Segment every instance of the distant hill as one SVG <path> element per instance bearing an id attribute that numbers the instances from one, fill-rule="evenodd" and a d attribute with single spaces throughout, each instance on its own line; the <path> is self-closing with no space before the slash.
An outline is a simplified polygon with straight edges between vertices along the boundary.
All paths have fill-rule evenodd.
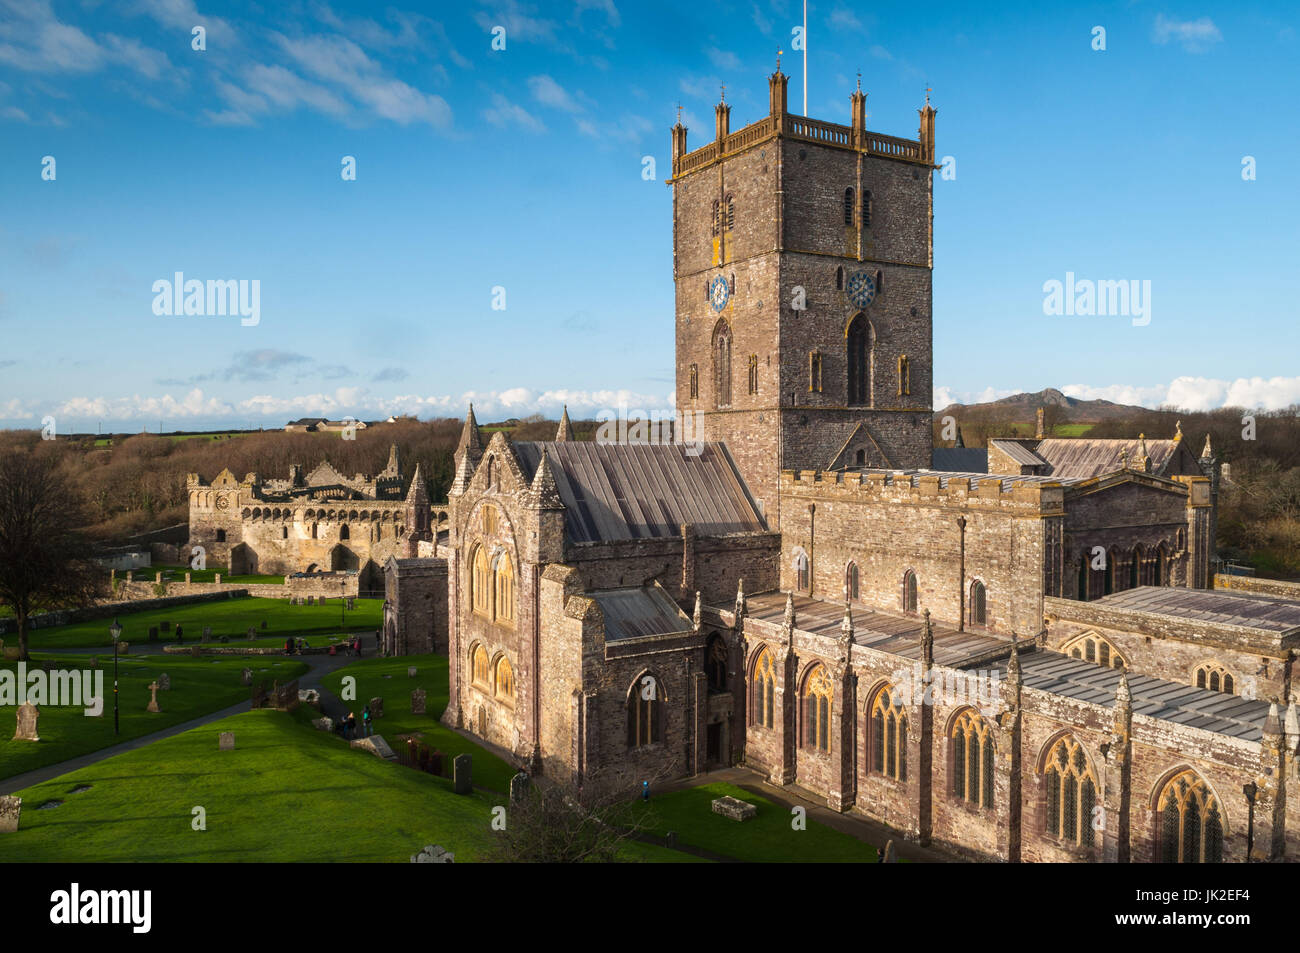
<path id="1" fill-rule="evenodd" d="M 1058 423 L 1096 423 L 1117 419 L 1130 418 L 1136 414 L 1147 414 L 1149 410 L 1140 406 L 1120 404 L 1101 399 L 1085 400 L 1069 397 L 1053 387 L 1034 393 L 1023 393 L 993 401 L 973 404 L 954 403 L 934 412 L 936 417 L 973 414 L 1006 420 L 1018 420 L 1033 425 L 1038 407 L 1048 408 L 1048 415 Z"/>

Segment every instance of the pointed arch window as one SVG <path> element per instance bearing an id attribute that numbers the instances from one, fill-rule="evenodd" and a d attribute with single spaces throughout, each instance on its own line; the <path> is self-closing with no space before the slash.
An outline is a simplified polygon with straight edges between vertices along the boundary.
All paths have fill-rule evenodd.
<path id="1" fill-rule="evenodd" d="M 692 400 L 699 398 L 698 365 L 693 363 L 689 369 L 689 395 Z"/>
<path id="2" fill-rule="evenodd" d="M 726 214 L 725 227 L 727 231 L 733 230 L 735 223 L 735 210 L 734 195 L 728 194 L 725 199 L 725 208 Z M 733 293 L 734 291 L 734 277 L 733 279 Z"/>
<path id="3" fill-rule="evenodd" d="M 898 360 L 898 393 L 900 396 L 905 395 L 910 395 L 910 359 L 905 355 L 901 355 Z"/>
<path id="4" fill-rule="evenodd" d="M 844 286 L 844 271 L 843 267 L 837 267 L 835 275 L 836 283 L 836 290 L 843 290 Z"/>
<path id="5" fill-rule="evenodd" d="M 907 718 L 905 710 L 898 700 L 895 688 L 891 685 L 885 685 L 876 695 L 870 709 L 869 722 L 869 751 L 871 771 L 899 781 L 906 781 Z"/>
<path id="6" fill-rule="evenodd" d="M 856 562 L 850 561 L 846 568 L 845 581 L 845 593 L 847 599 L 856 600 L 860 599 L 860 583 L 859 570 Z"/>
<path id="7" fill-rule="evenodd" d="M 977 580 L 972 583 L 970 590 L 969 621 L 971 625 L 980 626 L 987 626 L 987 591 L 985 585 L 982 581 Z"/>
<path id="8" fill-rule="evenodd" d="M 1163 789 L 1157 804 L 1157 812 L 1162 820 L 1158 840 L 1160 861 L 1164 863 L 1222 863 L 1223 822 L 1217 801 L 1204 780 L 1195 771 L 1187 770 L 1172 778 Z"/>
<path id="9" fill-rule="evenodd" d="M 820 351 L 815 350 L 809 353 L 809 392 L 822 392 L 822 356 Z"/>
<path id="10" fill-rule="evenodd" d="M 796 581 L 796 589 L 803 591 L 808 589 L 810 584 L 809 561 L 806 552 L 800 548 L 795 551 L 793 558 L 793 567 L 795 571 Z"/>
<path id="11" fill-rule="evenodd" d="M 871 227 L 872 221 L 872 194 L 870 190 L 863 190 L 862 199 L 862 225 L 865 229 Z"/>
<path id="12" fill-rule="evenodd" d="M 1061 651 L 1074 658 L 1096 663 L 1104 667 L 1122 669 L 1126 668 L 1126 662 L 1122 655 L 1109 640 L 1096 633 L 1088 633 L 1062 646 Z"/>
<path id="13" fill-rule="evenodd" d="M 715 199 L 712 204 L 712 234 L 715 236 L 719 235 L 721 223 L 721 205 L 720 200 Z"/>
<path id="14" fill-rule="evenodd" d="M 995 754 L 990 724 L 968 708 L 955 719 L 951 734 L 952 791 L 956 798 L 973 806 L 987 809 L 993 807 Z"/>
<path id="15" fill-rule="evenodd" d="M 847 381 L 848 405 L 868 406 L 870 395 L 871 331 L 865 316 L 858 314 L 850 323 L 846 337 Z"/>
<path id="16" fill-rule="evenodd" d="M 1213 691 L 1219 691 L 1229 694 L 1235 694 L 1236 685 L 1233 674 L 1226 667 L 1214 662 L 1207 662 L 1197 666 L 1194 673 L 1195 684 L 1199 688 L 1204 688 Z"/>
<path id="17" fill-rule="evenodd" d="M 497 558 L 494 570 L 495 619 L 500 622 L 513 622 L 515 617 L 515 601 L 513 564 L 508 554 L 503 552 Z"/>
<path id="18" fill-rule="evenodd" d="M 1096 780 L 1080 743 L 1068 734 L 1059 739 L 1049 752 L 1043 772 L 1046 803 L 1046 830 L 1048 835 L 1076 846 L 1089 847 L 1094 846 L 1093 811 L 1096 804 Z"/>
<path id="19" fill-rule="evenodd" d="M 832 700 L 832 687 L 825 665 L 816 664 L 806 677 L 802 699 L 803 723 L 802 740 L 806 748 L 823 752 L 829 752 L 831 743 L 830 739 Z"/>
<path id="20" fill-rule="evenodd" d="M 471 558 L 471 604 L 474 612 L 485 615 L 490 614 L 490 597 L 491 589 L 490 570 L 488 558 L 486 551 L 483 546 L 477 546 Z"/>
<path id="21" fill-rule="evenodd" d="M 515 692 L 513 669 L 507 658 L 503 655 L 497 660 L 495 676 L 495 695 L 498 699 L 513 704 Z"/>
<path id="22" fill-rule="evenodd" d="M 487 651 L 482 644 L 477 644 L 472 651 L 472 659 L 471 672 L 472 682 L 475 686 L 485 689 L 489 687 L 489 660 Z"/>
<path id="23" fill-rule="evenodd" d="M 719 634 L 715 634 L 710 637 L 706 648 L 705 665 L 708 689 L 717 692 L 726 692 L 728 687 L 728 649 L 725 641 Z"/>
<path id="24" fill-rule="evenodd" d="M 917 579 L 915 572 L 909 569 L 905 573 L 903 581 L 903 612 L 911 614 L 915 614 L 918 610 L 918 602 Z"/>
<path id="25" fill-rule="evenodd" d="M 758 393 L 758 381 L 759 369 L 758 356 L 755 354 L 750 354 L 748 361 L 748 393 L 752 395 Z"/>
<path id="26" fill-rule="evenodd" d="M 731 347 L 732 343 L 730 326 L 722 318 L 715 329 L 713 346 L 714 362 L 714 387 L 716 407 L 720 409 L 729 407 L 731 403 Z"/>
<path id="27" fill-rule="evenodd" d="M 845 226 L 850 226 L 854 224 L 854 190 L 851 188 L 846 188 L 844 192 L 844 205 L 843 207 L 844 221 Z"/>
<path id="28" fill-rule="evenodd" d="M 661 686 L 657 679 L 647 674 L 640 677 L 629 690 L 627 705 L 627 748 L 644 747 L 662 741 L 662 709 Z"/>
<path id="29" fill-rule="evenodd" d="M 761 727 L 769 729 L 774 728 L 774 699 L 775 681 L 774 668 L 771 652 L 765 647 L 760 650 L 754 665 L 751 683 L 751 722 Z"/>

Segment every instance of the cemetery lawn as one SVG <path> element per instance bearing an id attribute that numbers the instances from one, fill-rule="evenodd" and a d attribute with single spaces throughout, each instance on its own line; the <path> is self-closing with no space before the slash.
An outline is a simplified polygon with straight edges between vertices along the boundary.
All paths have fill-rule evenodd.
<path id="1" fill-rule="evenodd" d="M 405 862 L 426 844 L 438 844 L 455 853 L 457 863 L 480 859 L 491 842 L 492 809 L 504 799 L 478 791 L 464 797 L 453 794 L 451 781 L 391 764 L 304 725 L 284 712 L 256 710 L 226 718 L 17 792 L 24 799 L 19 831 L 0 838 L 0 862 Z M 625 859 L 657 862 L 694 859 L 650 845 L 628 842 L 620 852 Z M 218 751 L 218 733 L 234 731 L 235 751 Z M 206 811 L 206 830 L 192 830 L 195 805 Z M 61 799 L 61 806 L 41 811 L 39 805 Z M 86 784 L 90 790 L 71 793 Z"/>
<path id="2" fill-rule="evenodd" d="M 383 600 L 377 599 L 356 599 L 354 611 L 343 613 L 336 597 L 323 606 L 292 605 L 285 599 L 241 597 L 166 608 L 123 613 L 117 617 L 123 628 L 122 640 L 132 644 L 148 642 L 148 630 L 164 621 L 172 623 L 172 633 L 159 632 L 159 641 L 174 642 L 174 625 L 182 623 L 185 644 L 198 644 L 205 626 L 211 626 L 214 640 L 225 634 L 233 642 L 246 639 L 247 628 L 255 626 L 259 636 L 282 642 L 290 636 L 347 631 L 373 632 L 381 626 Z M 112 620 L 104 618 L 90 621 L 32 629 L 29 635 L 31 649 L 85 647 L 95 649 L 112 648 L 108 630 Z"/>
<path id="3" fill-rule="evenodd" d="M 676 830 L 679 844 L 702 848 L 723 856 L 750 862 L 836 862 L 875 863 L 877 858 L 876 848 L 807 817 L 807 830 L 793 830 L 790 810 L 759 795 L 727 783 L 714 783 L 651 796 L 646 832 L 661 836 Z M 729 795 L 756 805 L 757 817 L 743 822 L 734 821 L 711 812 L 712 799 Z"/>
<path id="4" fill-rule="evenodd" d="M 475 786 L 503 793 L 508 792 L 510 779 L 518 770 L 496 755 L 443 725 L 439 720 L 449 701 L 447 656 L 428 654 L 387 658 L 363 659 L 332 672 L 323 678 L 323 685 L 341 699 L 355 714 L 360 725 L 363 708 L 376 696 L 384 698 L 384 716 L 374 721 L 374 733 L 382 736 L 395 751 L 401 744 L 396 735 L 418 732 L 423 733 L 423 741 L 444 754 L 444 770 L 450 773 L 452 758 L 461 753 L 472 754 L 472 778 Z M 421 687 L 427 692 L 426 715 L 411 715 L 410 692 Z M 356 698 L 352 701 L 343 699 L 342 680 L 344 676 L 356 677 Z M 417 668 L 417 678 L 408 678 L 408 667 Z"/>
<path id="5" fill-rule="evenodd" d="M 39 705 L 38 742 L 12 740 L 17 706 L 0 706 L 0 777 L 6 778 L 98 750 L 190 720 L 249 699 L 251 690 L 240 682 L 243 667 L 253 668 L 255 680 L 292 680 L 309 670 L 304 663 L 281 658 L 233 658 L 225 659 L 153 656 L 124 656 L 119 658 L 120 735 L 113 735 L 112 652 L 97 655 L 103 676 L 104 708 L 102 716 L 86 717 L 83 707 Z M 164 671 L 171 677 L 171 691 L 158 691 L 160 713 L 146 712 L 151 695 L 147 685 Z M 89 656 L 59 655 L 50 657 L 60 669 L 89 670 Z M 16 671 L 17 662 L 2 662 L 0 668 Z M 38 656 L 27 665 L 29 674 L 43 656 Z"/>

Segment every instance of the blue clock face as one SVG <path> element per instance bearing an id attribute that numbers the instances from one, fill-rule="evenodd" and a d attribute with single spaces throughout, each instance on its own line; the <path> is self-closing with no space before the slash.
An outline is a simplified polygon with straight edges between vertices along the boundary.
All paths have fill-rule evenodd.
<path id="1" fill-rule="evenodd" d="M 866 307 L 873 302 L 876 291 L 875 279 L 865 271 L 860 271 L 851 275 L 848 280 L 847 289 L 850 300 L 858 307 Z"/>
<path id="2" fill-rule="evenodd" d="M 710 298 L 711 305 L 715 311 L 721 311 L 726 305 L 728 301 L 730 292 L 727 280 L 721 276 L 716 276 L 711 283 Z"/>

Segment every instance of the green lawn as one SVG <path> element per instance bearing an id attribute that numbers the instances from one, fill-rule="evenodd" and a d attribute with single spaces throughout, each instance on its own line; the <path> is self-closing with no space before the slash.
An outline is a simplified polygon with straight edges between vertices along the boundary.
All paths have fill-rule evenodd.
<path id="1" fill-rule="evenodd" d="M 175 725 L 250 699 L 250 689 L 241 684 L 241 669 L 251 667 L 257 678 L 288 681 L 308 671 L 303 662 L 274 658 L 250 660 L 243 658 L 224 659 L 153 656 L 128 656 L 118 659 L 120 735 L 113 733 L 112 652 L 98 656 L 103 677 L 104 709 L 102 716 L 88 718 L 81 707 L 40 705 L 39 742 L 12 740 L 16 716 L 15 706 L 0 707 L 0 777 L 10 777 Z M 146 686 L 163 671 L 170 676 L 172 690 L 158 693 L 160 713 L 146 712 L 151 693 Z M 59 669 L 89 669 L 89 656 L 51 655 Z M 4 662 L 0 667 L 15 670 L 17 662 Z"/>
<path id="2" fill-rule="evenodd" d="M 679 844 L 702 848 L 723 856 L 750 862 L 838 862 L 875 863 L 878 852 L 871 846 L 807 817 L 805 830 L 792 829 L 792 812 L 761 796 L 729 784 L 716 783 L 651 797 L 648 832 L 661 836 L 675 830 Z M 711 812 L 711 800 L 725 795 L 730 795 L 758 806 L 758 815 L 749 821 L 737 822 Z"/>
<path id="3" fill-rule="evenodd" d="M 283 712 L 260 710 L 234 716 L 114 757 L 20 792 L 23 806 L 19 832 L 0 837 L 0 862 L 404 862 L 426 844 L 438 844 L 455 853 L 457 863 L 478 860 L 490 844 L 492 812 L 504 799 L 487 792 L 456 796 L 449 781 L 383 761 L 303 725 Z M 648 844 L 628 843 L 620 853 L 628 861 L 667 862 L 695 859 Z M 218 751 L 218 733 L 234 731 L 236 750 Z M 193 831 L 194 807 L 204 808 L 207 830 Z M 39 806 L 57 799 L 62 805 L 42 811 Z"/>
<path id="4" fill-rule="evenodd" d="M 421 732 L 426 743 L 444 753 L 445 770 L 450 771 L 451 760 L 456 754 L 469 753 L 473 758 L 472 772 L 475 785 L 499 792 L 508 792 L 510 778 L 517 772 L 517 768 L 437 721 L 449 703 L 448 661 L 445 656 L 431 654 L 361 660 L 327 675 L 323 680 L 323 685 L 342 699 L 342 681 L 344 676 L 356 677 L 356 701 L 344 700 L 360 721 L 363 709 L 372 697 L 379 696 L 384 699 L 384 716 L 375 721 L 375 733 L 382 735 L 395 750 L 398 746 L 397 734 Z M 427 693 L 425 716 L 410 713 L 410 691 L 422 687 Z M 417 668 L 417 678 L 409 678 L 407 672 L 410 665 Z"/>
<path id="5" fill-rule="evenodd" d="M 378 599 L 356 599 L 354 611 L 343 613 L 338 598 L 323 606 L 296 606 L 283 599 L 242 597 L 161 609 L 144 610 L 117 616 L 123 628 L 122 639 L 130 643 L 147 643 L 149 628 L 166 621 L 173 623 L 173 634 L 158 633 L 161 641 L 174 640 L 175 623 L 183 624 L 186 645 L 199 642 L 204 626 L 212 627 L 214 640 L 225 634 L 233 640 L 246 640 L 247 627 L 256 626 L 259 636 L 282 642 L 286 637 L 344 631 L 374 631 L 381 626 L 383 602 Z M 111 647 L 108 630 L 111 619 L 99 620 L 31 630 L 30 637 L 31 648 Z M 6 636 L 6 644 L 16 644 L 16 636 Z"/>
<path id="6" fill-rule="evenodd" d="M 1057 424 L 1052 429 L 1052 435 L 1058 437 L 1080 437 L 1085 435 L 1092 430 L 1094 425 L 1089 423 L 1072 423 L 1068 424 Z"/>
<path id="7" fill-rule="evenodd" d="M 186 565 L 165 565 L 162 564 L 135 570 L 134 581 L 152 581 L 158 572 L 163 572 L 165 581 L 183 583 L 188 571 L 192 583 L 214 583 L 216 574 L 222 574 L 222 583 L 243 584 L 270 584 L 283 585 L 285 577 L 281 575 L 231 575 L 225 567 L 214 566 L 201 570 L 195 570 Z M 118 571 L 118 579 L 125 579 L 124 571 Z"/>

